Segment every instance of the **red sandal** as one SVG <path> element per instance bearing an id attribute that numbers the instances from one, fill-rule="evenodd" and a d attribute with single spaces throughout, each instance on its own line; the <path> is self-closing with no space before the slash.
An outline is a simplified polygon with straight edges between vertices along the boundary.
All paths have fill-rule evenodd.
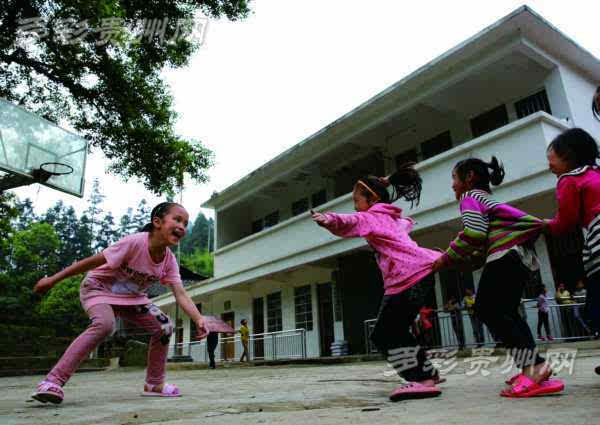
<path id="1" fill-rule="evenodd" d="M 501 396 L 511 398 L 524 398 L 560 392 L 564 389 L 564 385 L 563 381 L 558 379 L 552 380 L 544 381 L 539 384 L 532 379 L 524 375 L 519 375 L 515 380 L 512 387 L 499 392 Z"/>

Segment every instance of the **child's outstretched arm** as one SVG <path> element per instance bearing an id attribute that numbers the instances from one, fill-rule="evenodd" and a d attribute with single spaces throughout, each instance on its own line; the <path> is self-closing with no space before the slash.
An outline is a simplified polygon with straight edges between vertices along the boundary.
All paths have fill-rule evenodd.
<path id="1" fill-rule="evenodd" d="M 312 219 L 320 226 L 324 227 L 334 234 L 341 237 L 365 237 L 376 231 L 376 225 L 371 222 L 367 213 L 362 212 L 350 214 L 326 213 L 318 213 L 311 210 Z"/>
<path id="2" fill-rule="evenodd" d="M 85 273 L 100 266 L 104 265 L 107 261 L 103 253 L 99 253 L 79 261 L 67 267 L 61 271 L 49 277 L 45 277 L 39 280 L 33 289 L 34 292 L 42 294 L 46 292 L 62 280 L 75 275 Z"/>
<path id="3" fill-rule="evenodd" d="M 182 308 L 185 312 L 194 322 L 198 331 L 197 336 L 198 340 L 202 339 L 208 335 L 208 331 L 205 326 L 204 319 L 194 303 L 189 296 L 181 284 L 170 285 L 176 301 Z"/>

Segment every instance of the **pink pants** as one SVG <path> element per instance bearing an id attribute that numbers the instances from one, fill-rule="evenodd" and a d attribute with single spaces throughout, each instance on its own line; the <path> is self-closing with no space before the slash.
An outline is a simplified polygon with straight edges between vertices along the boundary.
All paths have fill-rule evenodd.
<path id="1" fill-rule="evenodd" d="M 164 383 L 166 362 L 169 343 L 169 338 L 173 330 L 172 324 L 168 317 L 153 305 L 121 306 L 106 304 L 98 304 L 89 308 L 88 314 L 92 322 L 85 331 L 74 340 L 54 367 L 47 376 L 47 380 L 62 386 L 67 382 L 83 360 L 107 337 L 112 334 L 115 326 L 115 316 L 120 317 L 146 330 L 152 335 L 148 352 L 148 361 L 146 383 L 153 385 L 158 385 Z"/>

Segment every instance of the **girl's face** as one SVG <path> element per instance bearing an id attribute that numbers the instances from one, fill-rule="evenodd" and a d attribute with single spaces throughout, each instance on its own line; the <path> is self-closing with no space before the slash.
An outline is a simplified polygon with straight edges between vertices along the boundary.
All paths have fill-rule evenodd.
<path id="1" fill-rule="evenodd" d="M 557 176 L 557 177 L 574 169 L 576 167 L 572 162 L 561 157 L 550 147 L 547 151 L 547 157 L 550 171 Z"/>
<path id="2" fill-rule="evenodd" d="M 460 200 L 460 197 L 466 192 L 472 189 L 473 183 L 472 184 L 473 177 L 473 173 L 472 171 L 468 173 L 466 180 L 462 180 L 456 171 L 456 169 L 453 169 L 452 174 L 452 188 L 455 193 L 456 200 Z"/>
<path id="3" fill-rule="evenodd" d="M 359 189 L 355 188 L 353 192 L 353 198 L 355 209 L 358 212 L 367 211 L 372 205 L 372 204 L 363 193 Z"/>
<path id="4" fill-rule="evenodd" d="M 154 226 L 153 236 L 156 235 L 161 239 L 169 246 L 177 245 L 186 234 L 189 218 L 187 211 L 182 206 L 176 205 L 172 205 L 166 215 L 162 218 L 154 217 Z"/>

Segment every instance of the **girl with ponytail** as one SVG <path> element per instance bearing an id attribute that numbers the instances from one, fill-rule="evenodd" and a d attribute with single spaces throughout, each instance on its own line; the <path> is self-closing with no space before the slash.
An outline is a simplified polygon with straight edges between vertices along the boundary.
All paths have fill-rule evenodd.
<path id="1" fill-rule="evenodd" d="M 587 279 L 585 316 L 594 334 L 600 333 L 600 236 L 600 178 L 600 170 L 598 166 L 599 152 L 598 145 L 592 136 L 584 130 L 579 128 L 572 128 L 558 135 L 550 144 L 547 149 L 547 157 L 550 170 L 558 178 L 556 192 L 558 204 L 558 210 L 555 217 L 548 221 L 548 232 L 558 237 L 577 228 L 583 230 L 584 237 L 583 260 L 584 269 Z M 596 107 L 600 106 L 600 88 L 596 100 Z M 595 371 L 600 375 L 600 365 Z M 596 116 L 600 119 L 597 113 L 598 109 L 595 109 Z"/>
<path id="2" fill-rule="evenodd" d="M 422 180 L 411 162 L 387 178 L 367 176 L 357 181 L 352 192 L 356 214 L 320 213 L 312 212 L 312 219 L 335 235 L 346 238 L 363 237 L 376 253 L 377 262 L 383 276 L 385 291 L 371 339 L 381 353 L 385 353 L 388 361 L 407 382 L 396 389 L 390 396 L 391 401 L 413 398 L 434 397 L 442 394 L 435 384 L 441 382 L 437 371 L 427 359 L 424 348 L 419 347 L 414 335 L 409 330 L 424 303 L 424 290 L 432 290 L 432 286 L 418 285 L 425 277 L 431 274 L 433 262 L 442 255 L 438 252 L 420 247 L 408 236 L 414 224 L 412 219 L 403 216 L 401 208 L 391 204 L 399 199 L 418 204 L 421 194 Z"/>
<path id="3" fill-rule="evenodd" d="M 173 331 L 172 321 L 147 298 L 147 289 L 157 281 L 173 290 L 176 301 L 194 322 L 200 338 L 207 335 L 203 317 L 183 287 L 177 263 L 169 247 L 178 244 L 185 235 L 189 217 L 183 206 L 169 201 L 156 205 L 151 214 L 151 221 L 137 233 L 126 236 L 101 252 L 77 262 L 52 276 L 41 279 L 34 287 L 34 292 L 43 294 L 65 278 L 86 272 L 80 288 L 80 300 L 91 321 L 87 329 L 75 339 L 45 379 L 39 383 L 31 397 L 41 402 L 62 403 L 64 396 L 63 387 L 84 359 L 107 337 L 114 332 L 115 318 L 119 317 L 144 329 L 152 335 L 149 343 L 146 379 L 142 396 L 151 397 L 178 397 L 182 394 L 175 385 L 165 383 L 165 371 L 170 337 Z"/>
<path id="4" fill-rule="evenodd" d="M 432 265 L 435 272 L 447 267 L 468 264 L 484 267 L 480 279 L 474 308 L 477 315 L 496 337 L 500 339 L 510 350 L 516 366 L 523 371 L 506 382 L 509 386 L 499 394 L 506 397 L 526 397 L 562 391 L 564 384 L 559 380 L 549 380 L 552 372 L 544 358 L 538 355 L 535 342 L 528 324 L 518 312 L 524 288 L 531 271 L 540 268 L 532 244 L 544 228 L 544 222 L 507 204 L 498 202 L 491 197 L 490 184 L 496 186 L 502 183 L 505 175 L 504 168 L 495 156 L 488 163 L 476 158 L 465 159 L 457 163 L 452 172 L 452 188 L 459 203 L 462 217 L 463 229 L 451 243 L 449 249 Z"/>

